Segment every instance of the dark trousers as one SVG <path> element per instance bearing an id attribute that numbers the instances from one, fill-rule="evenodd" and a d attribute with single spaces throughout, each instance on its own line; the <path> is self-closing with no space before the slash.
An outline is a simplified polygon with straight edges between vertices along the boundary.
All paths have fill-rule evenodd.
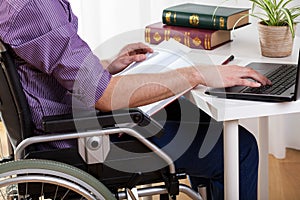
<path id="1" fill-rule="evenodd" d="M 189 176 L 193 188 L 196 190 L 198 185 L 201 184 L 204 178 L 209 180 L 211 184 L 212 199 L 224 199 L 224 169 L 223 134 L 222 132 L 223 126 L 222 122 L 217 122 L 210 117 L 191 103 L 183 98 L 167 106 L 165 110 L 156 114 L 154 118 L 164 124 L 165 134 L 159 138 L 153 137 L 153 142 L 164 150 L 174 160 L 176 168 L 184 169 Z M 258 149 L 255 137 L 244 128 L 239 126 L 239 194 L 241 200 L 253 200 L 257 199 L 258 158 Z"/>

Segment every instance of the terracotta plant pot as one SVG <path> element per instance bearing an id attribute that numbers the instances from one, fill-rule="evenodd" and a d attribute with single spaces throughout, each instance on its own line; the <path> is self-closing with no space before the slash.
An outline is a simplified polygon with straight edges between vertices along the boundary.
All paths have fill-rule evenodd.
<path id="1" fill-rule="evenodd" d="M 293 38 L 288 26 L 269 26 L 258 23 L 259 36 L 262 55 L 268 57 L 285 57 L 291 55 L 293 47 Z"/>

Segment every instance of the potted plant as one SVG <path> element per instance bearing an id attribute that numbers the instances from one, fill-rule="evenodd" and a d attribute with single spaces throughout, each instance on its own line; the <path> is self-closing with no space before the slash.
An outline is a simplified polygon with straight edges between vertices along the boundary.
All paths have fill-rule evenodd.
<path id="1" fill-rule="evenodd" d="M 293 43 L 295 35 L 296 18 L 300 16 L 300 5 L 289 6 L 291 3 L 299 0 L 248 0 L 252 2 L 252 11 L 249 15 L 258 19 L 259 19 L 258 28 L 261 48 L 261 52 L 263 56 L 272 57 L 283 57 L 291 55 L 293 47 Z M 259 9 L 255 9 L 258 7 Z"/>

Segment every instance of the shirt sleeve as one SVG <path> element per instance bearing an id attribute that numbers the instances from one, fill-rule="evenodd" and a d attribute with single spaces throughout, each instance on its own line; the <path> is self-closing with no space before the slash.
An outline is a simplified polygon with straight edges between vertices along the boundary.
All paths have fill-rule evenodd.
<path id="1" fill-rule="evenodd" d="M 14 49 L 18 56 L 24 60 L 32 67 L 39 71 L 54 77 L 62 86 L 72 93 L 72 95 L 89 105 L 93 104 L 101 97 L 109 82 L 111 77 L 108 71 L 103 68 L 98 58 L 93 53 L 89 47 L 77 34 L 77 19 L 70 9 L 68 4 L 62 4 L 63 1 L 44 0 L 42 1 L 31 1 L 16 15 L 6 36 L 5 39 Z"/>

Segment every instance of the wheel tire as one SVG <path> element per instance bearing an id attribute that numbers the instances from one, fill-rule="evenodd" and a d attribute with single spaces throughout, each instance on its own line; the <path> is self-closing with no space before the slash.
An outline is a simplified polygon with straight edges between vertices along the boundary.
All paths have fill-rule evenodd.
<path id="1" fill-rule="evenodd" d="M 0 164 L 0 199 L 3 194 L 3 187 L 7 188 L 13 184 L 14 185 L 22 183 L 28 183 L 37 182 L 54 185 L 59 188 L 63 182 L 64 187 L 83 196 L 80 192 L 82 189 L 83 193 L 90 194 L 94 197 L 90 199 L 98 199 L 111 200 L 115 199 L 112 193 L 99 181 L 95 178 L 89 174 L 75 167 L 62 163 L 54 161 L 49 160 L 45 160 L 25 159 L 26 160 L 11 161 L 6 163 Z M 30 195 L 30 190 L 28 194 Z M 80 190 L 77 188 L 81 188 Z"/>

